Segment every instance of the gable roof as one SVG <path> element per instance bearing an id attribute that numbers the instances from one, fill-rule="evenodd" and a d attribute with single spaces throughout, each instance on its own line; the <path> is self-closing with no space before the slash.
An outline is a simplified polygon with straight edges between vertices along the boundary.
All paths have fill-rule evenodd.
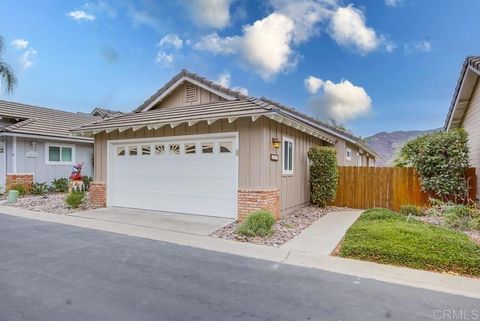
<path id="1" fill-rule="evenodd" d="M 159 102 L 171 92 L 186 81 L 187 81 L 212 92 L 221 97 L 227 100 L 244 99 L 248 97 L 239 92 L 225 87 L 187 70 L 183 69 L 163 86 L 153 95 L 133 111 L 138 112 L 147 111 Z"/>
<path id="2" fill-rule="evenodd" d="M 480 56 L 468 56 L 464 61 L 449 110 L 445 122 L 444 129 L 446 130 L 460 126 L 469 103 L 471 96 L 480 76 Z"/>
<path id="3" fill-rule="evenodd" d="M 4 134 L 34 136 L 41 136 L 53 138 L 60 138 L 68 140 L 84 141 L 90 143 L 94 141 L 88 137 L 74 137 L 69 131 L 72 127 L 76 127 L 81 125 L 99 119 L 95 117 L 82 113 L 75 113 L 13 102 L 0 100 L 0 117 L 5 120 L 11 119 L 13 123 L 7 123 L 0 127 L 0 135 Z"/>
<path id="4" fill-rule="evenodd" d="M 210 124 L 219 119 L 228 119 L 230 122 L 240 117 L 250 117 L 255 120 L 262 115 L 294 127 L 333 144 L 339 138 L 359 147 L 379 159 L 379 154 L 365 142 L 361 139 L 349 133 L 327 124 L 318 119 L 304 114 L 294 109 L 268 99 L 264 97 L 259 98 L 246 96 L 238 92 L 226 88 L 184 69 L 139 107 L 132 112 L 78 127 L 71 131 L 78 135 L 91 135 L 103 131 L 110 132 L 116 130 L 123 131 L 129 129 L 137 130 L 143 127 L 150 129 L 155 129 L 168 125 L 173 128 L 182 123 L 186 123 L 190 126 L 200 121 L 206 121 Z M 172 107 L 149 110 L 155 105 L 162 100 L 165 95 L 172 91 L 185 81 L 189 81 L 195 84 L 200 83 L 208 90 L 215 93 L 220 92 L 226 97 L 226 101 L 189 106 Z"/>
<path id="5" fill-rule="evenodd" d="M 97 107 L 89 114 L 92 116 L 99 116 L 103 118 L 110 117 L 114 115 L 121 114 L 122 114 L 122 112 L 108 109 Z"/>

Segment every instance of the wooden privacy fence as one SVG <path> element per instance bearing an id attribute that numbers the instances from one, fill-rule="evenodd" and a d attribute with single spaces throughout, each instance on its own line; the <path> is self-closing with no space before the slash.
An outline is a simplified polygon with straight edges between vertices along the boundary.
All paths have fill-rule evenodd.
<path id="1" fill-rule="evenodd" d="M 339 167 L 339 183 L 336 198 L 332 205 L 344 207 L 364 209 L 376 207 L 388 208 L 393 210 L 398 211 L 402 205 L 412 205 L 423 206 L 428 205 L 429 200 L 429 196 L 421 190 L 420 179 L 413 168 L 389 167 L 342 167 Z M 470 168 L 466 170 L 467 177 L 470 187 L 469 194 L 471 199 L 475 200 L 476 196 L 477 182 L 476 177 L 475 168 Z"/>

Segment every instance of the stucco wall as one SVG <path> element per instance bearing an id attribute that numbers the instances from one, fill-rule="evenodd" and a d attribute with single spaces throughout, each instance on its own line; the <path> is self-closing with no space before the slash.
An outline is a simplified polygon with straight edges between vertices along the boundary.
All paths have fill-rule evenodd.
<path id="1" fill-rule="evenodd" d="M 34 173 L 34 180 L 37 182 L 47 182 L 49 185 L 53 179 L 57 178 L 68 177 L 72 169 L 72 165 L 47 165 L 45 161 L 45 143 L 53 143 L 75 145 L 75 162 L 85 162 L 82 171 L 83 175 L 92 176 L 93 172 L 92 156 L 93 156 L 93 144 L 78 143 L 55 141 L 17 137 L 17 164 L 16 173 Z M 13 169 L 12 165 L 13 159 L 12 155 L 13 151 L 12 142 L 12 137 L 8 137 L 7 152 L 7 173 L 11 173 Z M 36 152 L 36 157 L 34 154 L 26 155 L 30 152 Z"/>
<path id="2" fill-rule="evenodd" d="M 472 98 L 467 108 L 467 110 L 462 121 L 461 125 L 469 134 L 470 160 L 470 166 L 477 168 L 477 186 L 480 186 L 480 177 L 479 173 L 480 169 L 480 86 L 478 82 L 472 94 Z M 477 188 L 477 199 L 480 199 L 480 188 Z"/>

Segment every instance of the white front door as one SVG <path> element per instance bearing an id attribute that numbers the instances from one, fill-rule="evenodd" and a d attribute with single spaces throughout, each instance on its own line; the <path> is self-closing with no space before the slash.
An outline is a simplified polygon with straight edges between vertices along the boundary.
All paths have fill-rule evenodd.
<path id="1" fill-rule="evenodd" d="M 173 212 L 233 218 L 237 216 L 238 163 L 237 150 L 237 136 L 235 132 L 230 134 L 179 136 L 163 138 L 137 139 L 109 142 L 109 151 L 107 187 L 107 205 Z"/>
<path id="2" fill-rule="evenodd" d="M 4 142 L 0 142 L 0 191 L 3 192 L 5 191 L 6 185 L 6 151 L 5 144 Z"/>

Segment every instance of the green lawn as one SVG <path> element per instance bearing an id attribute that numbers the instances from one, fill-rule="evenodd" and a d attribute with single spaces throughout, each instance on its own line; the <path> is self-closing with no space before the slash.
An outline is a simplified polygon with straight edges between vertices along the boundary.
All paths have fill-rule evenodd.
<path id="1" fill-rule="evenodd" d="M 410 219 L 408 222 L 406 217 L 397 213 L 384 209 L 370 209 L 363 213 L 347 232 L 340 248 L 339 256 L 365 260 L 381 263 L 442 272 L 454 272 L 465 275 L 474 276 L 480 276 L 480 247 L 462 233 Z"/>

